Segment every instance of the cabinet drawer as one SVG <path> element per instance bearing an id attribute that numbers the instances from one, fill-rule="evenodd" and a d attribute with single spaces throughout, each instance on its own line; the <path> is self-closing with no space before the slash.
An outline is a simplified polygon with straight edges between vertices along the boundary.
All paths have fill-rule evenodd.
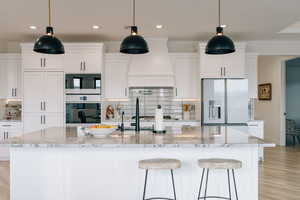
<path id="1" fill-rule="evenodd" d="M 18 122 L 0 122 L 0 127 L 1 129 L 12 130 L 18 130 L 20 129 L 21 131 L 22 127 L 22 123 Z"/>

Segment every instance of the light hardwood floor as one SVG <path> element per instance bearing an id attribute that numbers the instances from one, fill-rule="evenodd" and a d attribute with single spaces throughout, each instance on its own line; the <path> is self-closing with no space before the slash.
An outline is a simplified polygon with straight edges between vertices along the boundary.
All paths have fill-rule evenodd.
<path id="1" fill-rule="evenodd" d="M 291 200 L 300 200 L 300 147 L 295 148 L 291 147 L 287 148 L 281 147 L 276 147 L 274 148 L 269 148 L 265 149 L 265 161 L 261 164 L 260 169 L 260 200 L 280 200 L 284 199 Z M 0 162 L 0 200 L 9 200 L 9 162 Z"/>

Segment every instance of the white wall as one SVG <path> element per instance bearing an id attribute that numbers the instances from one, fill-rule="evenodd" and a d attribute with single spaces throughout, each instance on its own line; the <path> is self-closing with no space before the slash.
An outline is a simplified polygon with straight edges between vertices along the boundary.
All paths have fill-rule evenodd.
<path id="1" fill-rule="evenodd" d="M 289 61 L 286 62 L 286 107 L 287 117 L 288 119 L 292 119 L 296 121 L 298 127 L 300 127 L 300 59 L 298 59 L 300 58 Z"/>
<path id="2" fill-rule="evenodd" d="M 273 142 L 277 144 L 281 144 L 282 112 L 283 114 L 282 106 L 283 102 L 282 95 L 283 97 L 282 86 L 282 65 L 284 61 L 294 58 L 294 56 L 258 56 L 258 84 L 268 83 L 272 84 L 272 101 L 261 101 L 257 100 L 255 107 L 255 118 L 260 119 L 265 121 L 265 139 L 269 141 Z"/>

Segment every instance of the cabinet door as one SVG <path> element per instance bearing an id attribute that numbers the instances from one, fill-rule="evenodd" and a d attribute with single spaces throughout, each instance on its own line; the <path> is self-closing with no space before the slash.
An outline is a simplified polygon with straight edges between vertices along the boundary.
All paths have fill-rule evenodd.
<path id="1" fill-rule="evenodd" d="M 24 70 L 39 70 L 43 69 L 43 65 L 44 63 L 43 58 L 44 58 L 42 54 L 36 53 L 32 51 L 28 50 L 29 51 L 22 52 L 22 63 Z"/>
<path id="2" fill-rule="evenodd" d="M 44 83 L 45 81 L 44 76 L 44 72 L 24 72 L 24 85 L 23 98 L 24 96 L 23 103 L 23 107 L 24 105 L 23 111 L 26 112 L 39 112 L 43 111 L 43 99 L 45 90 Z"/>
<path id="3" fill-rule="evenodd" d="M 5 135 L 6 129 L 1 127 L 0 128 L 0 140 L 4 140 L 5 139 Z"/>
<path id="4" fill-rule="evenodd" d="M 223 58 L 223 62 L 222 66 L 225 67 L 225 77 L 228 78 L 244 78 L 245 76 L 245 59 L 246 59 L 245 55 L 245 51 L 246 50 L 237 48 L 236 51 L 236 52 L 230 54 L 226 54 L 222 56 Z"/>
<path id="5" fill-rule="evenodd" d="M 44 128 L 59 127 L 63 127 L 64 125 L 64 113 L 46 113 L 45 116 L 44 120 L 45 126 Z"/>
<path id="6" fill-rule="evenodd" d="M 105 98 L 128 98 L 128 92 L 127 85 L 128 87 L 127 72 L 128 62 L 124 61 L 107 61 L 105 64 L 105 91 Z"/>
<path id="7" fill-rule="evenodd" d="M 6 93 L 8 98 L 20 98 L 21 96 L 21 60 L 19 59 L 7 59 L 5 65 L 6 69 L 7 87 L 7 93 Z"/>
<path id="8" fill-rule="evenodd" d="M 204 49 L 203 52 L 200 53 L 200 70 L 201 78 L 221 78 L 222 76 L 222 70 L 221 72 L 223 57 L 220 55 L 211 55 L 205 54 Z"/>
<path id="9" fill-rule="evenodd" d="M 83 64 L 84 58 L 81 52 L 77 51 L 71 52 L 67 52 L 69 53 L 65 54 L 63 63 L 64 67 L 65 74 L 66 73 L 83 73 L 84 71 Z"/>
<path id="10" fill-rule="evenodd" d="M 23 116 L 23 126 L 24 134 L 40 130 L 43 128 L 43 114 L 41 113 L 24 113 Z"/>
<path id="11" fill-rule="evenodd" d="M 102 54 L 101 56 L 100 52 L 95 51 L 91 51 L 89 52 L 85 52 L 84 55 L 84 72 L 87 73 L 101 73 L 102 71 Z"/>
<path id="12" fill-rule="evenodd" d="M 43 61 L 43 65 L 44 69 L 49 70 L 63 70 L 63 55 L 55 55 L 45 54 L 47 55 L 43 55 L 44 60 Z"/>
<path id="13" fill-rule="evenodd" d="M 176 90 L 175 94 L 175 98 L 182 99 L 190 99 L 199 98 L 198 94 L 200 94 L 200 85 L 198 69 L 198 60 L 193 58 L 181 58 L 177 59 L 175 58 L 174 68 L 175 74 Z"/>
<path id="14" fill-rule="evenodd" d="M 55 113 L 59 112 L 63 112 L 64 104 L 64 73 L 62 72 L 45 72 L 44 81 L 44 98 L 43 96 L 44 110 L 46 112 L 53 112 Z"/>
<path id="15" fill-rule="evenodd" d="M 247 54 L 246 59 L 246 75 L 248 79 L 248 94 L 249 98 L 257 98 L 258 91 L 257 90 L 258 81 L 257 78 L 258 74 L 257 73 L 257 57 L 259 57 L 255 54 Z"/>
<path id="16" fill-rule="evenodd" d="M 0 92 L 0 98 L 6 98 L 7 96 L 7 87 L 8 89 L 7 81 L 7 77 L 6 73 L 7 75 L 5 64 L 5 60 L 0 60 L 0 85 L 1 83 Z"/>
<path id="17" fill-rule="evenodd" d="M 9 160 L 9 147 L 2 147 L 4 146 L 0 147 L 0 160 Z M 1 141 L 6 140 L 7 140 L 7 138 L 5 139 L 4 134 L 6 131 L 5 129 L 1 128 L 0 129 L 0 139 Z"/>

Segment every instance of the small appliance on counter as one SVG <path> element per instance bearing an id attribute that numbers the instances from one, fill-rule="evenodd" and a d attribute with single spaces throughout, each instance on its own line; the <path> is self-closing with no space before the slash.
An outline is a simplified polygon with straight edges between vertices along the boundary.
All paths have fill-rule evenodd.
<path id="1" fill-rule="evenodd" d="M 155 111 L 155 123 L 153 132 L 156 133 L 166 133 L 166 132 L 163 121 L 164 117 L 163 115 L 163 111 L 161 105 L 158 105 Z"/>

